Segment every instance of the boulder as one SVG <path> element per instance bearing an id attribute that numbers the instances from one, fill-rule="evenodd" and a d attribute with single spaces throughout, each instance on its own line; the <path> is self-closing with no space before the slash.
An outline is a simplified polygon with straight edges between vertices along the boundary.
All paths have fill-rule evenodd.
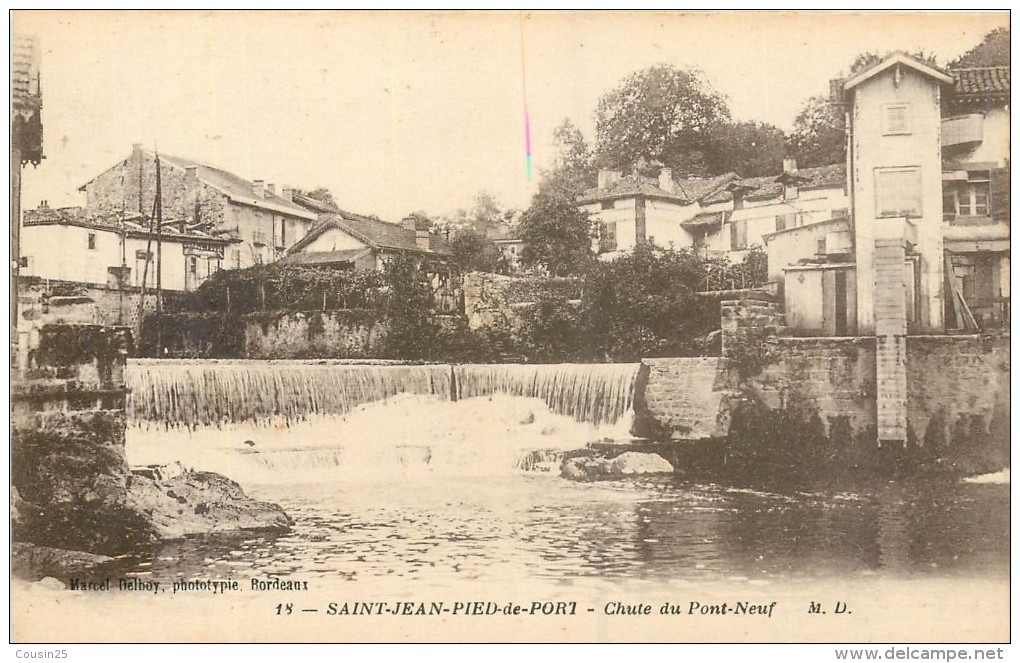
<path id="1" fill-rule="evenodd" d="M 246 530 L 288 531 L 293 522 L 278 505 L 249 498 L 237 483 L 221 475 L 209 472 L 186 472 L 160 482 L 143 476 L 135 476 L 128 490 L 128 502 L 134 510 L 144 515 L 151 524 L 158 539 L 167 540 L 194 535 Z"/>
<path id="2" fill-rule="evenodd" d="M 675 470 L 670 463 L 656 453 L 626 452 L 612 458 L 582 456 L 566 459 L 561 466 L 561 477 L 576 481 L 591 481 L 616 479 L 628 476 L 650 474 L 672 474 Z"/>
<path id="3" fill-rule="evenodd" d="M 53 548 L 15 541 L 11 546 L 11 572 L 14 576 L 35 582 L 42 579 L 67 578 L 78 575 L 86 575 L 114 562 L 113 558 L 101 555 Z"/>

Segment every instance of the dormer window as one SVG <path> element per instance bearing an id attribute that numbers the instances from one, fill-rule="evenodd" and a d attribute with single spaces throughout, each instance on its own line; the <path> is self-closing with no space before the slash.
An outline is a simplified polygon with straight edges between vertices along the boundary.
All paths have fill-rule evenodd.
<path id="1" fill-rule="evenodd" d="M 910 134 L 909 111 L 909 104 L 903 103 L 887 104 L 883 106 L 882 121 L 882 125 L 883 135 L 901 135 Z"/>

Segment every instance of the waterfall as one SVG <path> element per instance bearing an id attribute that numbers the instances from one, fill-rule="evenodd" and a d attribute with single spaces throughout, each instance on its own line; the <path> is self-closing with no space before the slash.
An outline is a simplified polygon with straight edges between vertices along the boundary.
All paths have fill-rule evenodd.
<path id="1" fill-rule="evenodd" d="M 598 424 L 618 422 L 633 406 L 633 397 L 639 364 L 574 364 L 540 365 L 494 364 L 490 365 L 454 365 L 457 397 L 461 399 L 498 393 L 541 398 L 553 412 L 571 417 L 578 421 Z"/>
<path id="2" fill-rule="evenodd" d="M 134 425 L 151 424 L 191 428 L 249 421 L 263 424 L 275 420 L 295 421 L 314 415 L 342 416 L 358 405 L 383 400 L 402 393 L 432 395 L 445 400 L 458 400 L 501 393 L 542 399 L 553 412 L 593 425 L 618 423 L 631 409 L 639 364 L 479 365 L 407 365 L 387 363 L 368 364 L 339 361 L 264 361 L 130 360 L 126 373 L 129 419 Z"/>
<path id="3" fill-rule="evenodd" d="M 629 437 L 638 364 L 569 365 L 415 365 L 329 361 L 220 361 L 130 360 L 125 375 L 129 387 L 127 453 L 131 465 L 164 465 L 179 461 L 186 467 L 219 472 L 244 483 L 295 482 L 462 475 L 486 476 L 518 471 L 557 472 L 561 454 L 600 439 Z"/>
<path id="4" fill-rule="evenodd" d="M 153 423 L 168 426 L 197 427 L 247 421 L 262 423 L 280 419 L 291 421 L 314 415 L 344 415 L 357 405 L 385 399 L 400 393 L 429 394 L 446 399 L 451 397 L 450 366 L 440 365 L 353 364 L 337 361 L 198 361 L 134 360 L 129 362 L 125 377 L 129 388 L 128 417 L 133 424 Z"/>

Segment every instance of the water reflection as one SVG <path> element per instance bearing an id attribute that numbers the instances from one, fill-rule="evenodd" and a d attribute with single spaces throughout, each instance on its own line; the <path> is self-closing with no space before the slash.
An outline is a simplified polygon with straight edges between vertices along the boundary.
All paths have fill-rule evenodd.
<path id="1" fill-rule="evenodd" d="M 579 485 L 555 477 L 518 475 L 492 478 L 449 477 L 442 479 L 355 485 L 339 483 L 249 487 L 258 497 L 280 502 L 296 520 L 295 530 L 284 536 L 247 535 L 196 539 L 165 544 L 133 567 L 134 573 L 162 577 L 210 578 L 266 575 L 343 578 L 355 581 L 379 578 L 484 580 L 520 577 L 560 582 L 595 576 L 608 578 L 772 581 L 776 579 L 915 574 L 1008 574 L 1009 549 L 1008 487 L 917 481 L 874 486 L 846 492 L 756 491 L 664 479 Z"/>

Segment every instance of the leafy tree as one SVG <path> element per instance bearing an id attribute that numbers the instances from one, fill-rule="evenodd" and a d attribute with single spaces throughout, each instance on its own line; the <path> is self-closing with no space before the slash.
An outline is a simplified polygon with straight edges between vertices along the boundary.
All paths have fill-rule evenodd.
<path id="1" fill-rule="evenodd" d="M 949 68 L 959 68 L 997 66 L 1010 66 L 1010 28 L 999 28 L 985 35 L 981 43 L 972 48 L 949 64 Z"/>
<path id="2" fill-rule="evenodd" d="M 339 207 L 336 202 L 329 189 L 325 187 L 318 187 L 305 193 L 306 196 L 318 201 L 333 206 L 335 209 Z"/>
<path id="3" fill-rule="evenodd" d="M 709 148 L 711 131 L 720 123 L 729 121 L 730 115 L 725 99 L 702 79 L 702 74 L 694 70 L 677 68 L 662 64 L 626 76 L 619 87 L 601 96 L 596 110 L 597 160 L 600 166 L 622 169 L 628 168 L 642 158 L 648 161 L 658 161 L 680 173 L 705 173 L 708 168 L 706 153 Z"/>
<path id="4" fill-rule="evenodd" d="M 705 275 L 705 261 L 691 251 L 666 249 L 652 245 L 640 245 L 633 252 L 608 263 L 596 263 L 588 274 L 583 301 L 585 317 L 594 345 L 594 352 L 599 359 L 613 361 L 633 361 L 642 357 L 691 355 L 698 353 L 701 336 L 718 327 L 718 307 L 714 302 L 696 296 Z"/>
<path id="5" fill-rule="evenodd" d="M 427 267 L 419 257 L 403 254 L 396 254 L 385 263 L 384 280 L 388 289 L 384 311 L 388 326 L 382 350 L 385 357 L 411 360 L 430 359 L 437 350 L 440 331 L 432 315 L 434 300 Z"/>
<path id="6" fill-rule="evenodd" d="M 594 155 L 580 130 L 568 119 L 564 119 L 562 123 L 553 131 L 554 144 L 557 150 L 557 157 L 551 169 L 542 171 L 539 186 L 539 191 L 575 198 L 586 189 L 595 185 L 597 172 L 594 161 Z"/>
<path id="7" fill-rule="evenodd" d="M 484 235 L 489 234 L 502 224 L 509 224 L 517 213 L 510 209 L 503 209 L 494 195 L 486 191 L 480 191 L 475 195 L 472 207 L 459 209 L 452 218 L 446 220 L 446 225 L 453 228 L 470 227 Z"/>
<path id="8" fill-rule="evenodd" d="M 470 226 L 454 229 L 451 234 L 450 243 L 454 258 L 463 271 L 475 271 L 499 273 L 507 273 L 509 269 L 508 261 L 492 240 L 488 238 L 482 233 Z"/>
<path id="9" fill-rule="evenodd" d="M 813 96 L 807 100 L 795 120 L 793 130 L 790 137 L 792 152 L 801 167 L 812 167 L 832 164 L 845 161 L 845 119 L 842 106 L 825 96 Z"/>
<path id="10" fill-rule="evenodd" d="M 523 267 L 544 269 L 553 276 L 565 276 L 583 273 L 593 256 L 591 244 L 591 225 L 587 212 L 578 209 L 573 199 L 560 192 L 540 192 L 533 197 L 531 206 L 523 213 L 519 225 L 518 233 L 523 242 L 521 260 Z"/>
<path id="11" fill-rule="evenodd" d="M 713 148 L 708 154 L 709 171 L 713 174 L 735 172 L 744 177 L 754 177 L 775 174 L 781 171 L 783 159 L 787 154 L 787 137 L 783 131 L 774 125 L 753 121 L 746 122 L 724 123 L 718 125 L 711 131 Z"/>

